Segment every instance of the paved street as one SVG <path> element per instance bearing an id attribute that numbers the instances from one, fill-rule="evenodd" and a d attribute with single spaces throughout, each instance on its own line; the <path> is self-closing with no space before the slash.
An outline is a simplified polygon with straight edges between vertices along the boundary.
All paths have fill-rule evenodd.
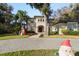
<path id="1" fill-rule="evenodd" d="M 31 50 L 44 49 L 58 49 L 59 47 L 59 43 L 63 41 L 65 39 L 55 38 L 35 38 L 37 39 L 33 38 L 35 39 L 31 38 L 26 38 L 24 39 L 16 39 L 4 40 L 0 40 L 0 53 L 2 53 L 12 51 L 25 50 Z M 76 50 L 78 50 L 79 52 L 79 39 L 72 39 L 71 41 L 73 49 Z"/>

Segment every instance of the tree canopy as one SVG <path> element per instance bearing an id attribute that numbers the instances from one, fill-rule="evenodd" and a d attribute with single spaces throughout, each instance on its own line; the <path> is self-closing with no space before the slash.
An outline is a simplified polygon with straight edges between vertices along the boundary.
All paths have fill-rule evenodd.
<path id="1" fill-rule="evenodd" d="M 75 21 L 79 22 L 79 3 L 73 4 L 72 4 L 68 7 L 64 7 L 54 12 L 54 10 L 52 10 L 50 6 L 52 5 L 49 3 L 28 3 L 25 5 L 30 5 L 31 8 L 34 8 L 40 11 L 46 19 L 50 27 L 50 18 L 51 14 L 55 14 L 54 13 L 56 14 L 52 16 L 54 16 L 52 22 L 54 24 L 56 24 L 62 22 L 67 23 L 65 22 L 71 21 Z M 16 21 L 16 24 L 13 24 L 16 26 L 14 28 L 17 27 L 20 29 L 20 25 L 22 24 L 18 24 L 17 21 L 20 20 L 20 22 L 25 21 L 28 25 L 28 19 L 30 18 L 27 14 L 27 9 L 26 11 L 20 10 L 18 10 L 16 14 L 13 14 L 12 11 L 14 10 L 13 6 L 9 5 L 6 3 L 0 3 L 0 33 L 2 29 L 3 30 L 10 31 L 13 29 L 13 26 L 9 23 L 12 21 Z"/>

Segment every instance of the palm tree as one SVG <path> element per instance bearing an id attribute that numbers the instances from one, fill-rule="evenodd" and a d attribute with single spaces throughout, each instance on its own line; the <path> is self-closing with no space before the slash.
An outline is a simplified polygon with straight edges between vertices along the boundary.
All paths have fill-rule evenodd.
<path id="1" fill-rule="evenodd" d="M 15 16 L 16 25 L 18 22 L 20 27 L 22 24 L 25 28 L 25 24 L 22 23 L 23 21 L 26 22 L 27 27 L 28 27 L 28 20 L 29 16 L 28 16 L 26 11 L 20 10 L 18 10 L 17 14 Z M 28 29 L 29 28 L 27 28 L 27 29 Z"/>
<path id="2" fill-rule="evenodd" d="M 51 15 L 52 11 L 50 8 L 50 4 L 48 3 L 27 3 L 32 7 L 30 8 L 35 8 L 39 10 L 41 13 L 42 11 L 42 13 L 46 19 L 48 24 L 49 24 L 48 29 L 49 27 L 49 31 L 48 30 L 47 36 L 49 32 L 49 35 L 50 33 L 50 29 L 49 25 L 50 27 L 49 16 Z"/>
<path id="3" fill-rule="evenodd" d="M 30 16 L 28 16 L 26 11 L 18 10 L 17 15 L 16 13 L 16 18 L 21 20 L 21 21 L 25 20 L 27 23 L 27 21 L 29 17 Z"/>

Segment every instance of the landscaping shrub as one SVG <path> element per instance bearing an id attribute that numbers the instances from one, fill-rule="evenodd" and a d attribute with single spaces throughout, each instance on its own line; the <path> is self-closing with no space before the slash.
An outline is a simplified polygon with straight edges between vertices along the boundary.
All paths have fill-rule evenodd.
<path id="1" fill-rule="evenodd" d="M 66 30 L 62 30 L 63 34 L 66 35 L 79 35 L 79 31 L 68 30 L 64 29 Z"/>
<path id="2" fill-rule="evenodd" d="M 75 51 L 75 56 L 79 56 L 79 51 L 77 51 L 76 53 Z"/>
<path id="3" fill-rule="evenodd" d="M 54 32 L 50 32 L 50 35 L 55 35 L 59 33 L 56 31 Z"/>
<path id="4" fill-rule="evenodd" d="M 0 34 L 4 34 L 8 33 L 6 34 L 11 33 L 11 31 L 10 26 L 9 26 L 5 24 L 0 24 Z"/>
<path id="5" fill-rule="evenodd" d="M 69 35 L 79 35 L 79 31 L 74 31 L 70 30 L 69 33 Z"/>
<path id="6" fill-rule="evenodd" d="M 37 34 L 33 31 L 27 31 L 27 34 L 31 36 L 31 35 L 35 35 Z"/>
<path id="7" fill-rule="evenodd" d="M 62 31 L 64 35 L 68 35 L 69 34 L 69 30 L 65 29 L 60 30 Z"/>

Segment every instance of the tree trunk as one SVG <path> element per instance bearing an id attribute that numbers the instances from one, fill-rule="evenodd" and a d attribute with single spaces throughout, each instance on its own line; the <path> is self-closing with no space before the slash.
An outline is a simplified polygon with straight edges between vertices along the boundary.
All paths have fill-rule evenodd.
<path id="1" fill-rule="evenodd" d="M 48 19 L 48 35 L 50 35 L 50 21 L 48 17 L 47 21 Z"/>
<path id="2" fill-rule="evenodd" d="M 44 17 L 46 20 L 46 33 L 45 33 L 47 36 L 50 35 L 50 28 L 49 19 L 45 14 Z"/>

